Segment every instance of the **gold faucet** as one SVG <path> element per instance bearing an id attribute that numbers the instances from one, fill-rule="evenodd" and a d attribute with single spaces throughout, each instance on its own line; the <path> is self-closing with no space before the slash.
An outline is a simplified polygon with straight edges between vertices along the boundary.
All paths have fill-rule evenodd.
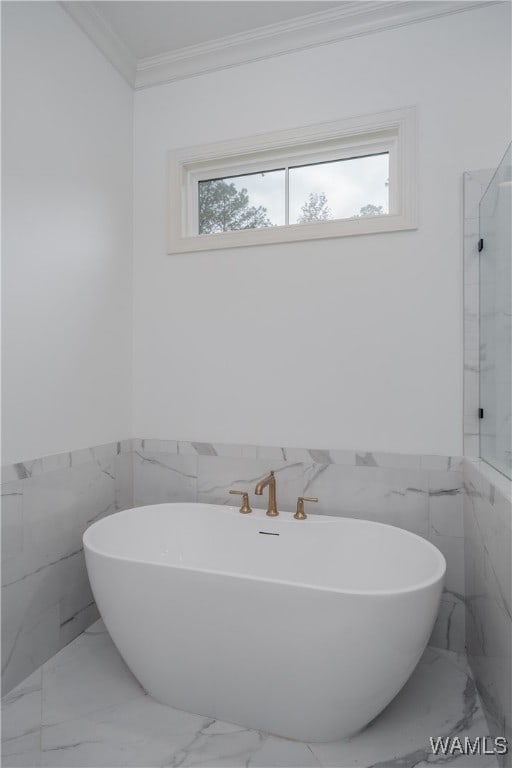
<path id="1" fill-rule="evenodd" d="M 270 474 L 257 484 L 254 492 L 257 495 L 263 495 L 263 490 L 267 485 L 269 488 L 269 498 L 268 503 L 267 516 L 278 516 L 279 513 L 277 508 L 276 495 L 276 483 L 274 471 L 271 471 Z"/>
<path id="2" fill-rule="evenodd" d="M 234 490 L 230 490 L 229 493 L 235 495 L 240 495 L 243 497 L 241 506 L 239 511 L 243 514 L 247 514 L 252 512 L 249 502 L 249 497 L 247 492 L 243 491 Z"/>
<path id="3" fill-rule="evenodd" d="M 307 516 L 304 511 L 304 501 L 311 502 L 318 502 L 318 498 L 314 497 L 298 497 L 297 504 L 296 512 L 293 517 L 298 520 L 303 520 L 307 518 Z"/>

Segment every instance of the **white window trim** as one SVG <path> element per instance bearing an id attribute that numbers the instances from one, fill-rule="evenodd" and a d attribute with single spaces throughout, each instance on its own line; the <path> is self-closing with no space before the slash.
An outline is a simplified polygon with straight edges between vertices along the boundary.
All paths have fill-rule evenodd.
<path id="1" fill-rule="evenodd" d="M 376 114 L 204 145 L 179 149 L 169 152 L 169 254 L 224 248 L 339 237 L 413 229 L 417 228 L 416 131 L 416 110 L 414 106 Z M 279 168 L 380 152 L 390 152 L 390 212 L 384 215 L 347 219 L 326 220 L 304 224 L 292 224 L 201 235 L 197 234 L 198 204 L 197 183 L 202 179 L 217 178 Z"/>

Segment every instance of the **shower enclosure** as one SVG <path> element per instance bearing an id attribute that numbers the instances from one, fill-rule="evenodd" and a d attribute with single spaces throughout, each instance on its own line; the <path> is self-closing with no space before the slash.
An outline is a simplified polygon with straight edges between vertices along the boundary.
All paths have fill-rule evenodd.
<path id="1" fill-rule="evenodd" d="M 512 204 L 512 145 L 509 146 L 480 202 L 479 210 L 480 292 L 480 451 L 480 457 L 512 480 L 512 260 L 511 256 L 512 238 L 511 208 Z"/>

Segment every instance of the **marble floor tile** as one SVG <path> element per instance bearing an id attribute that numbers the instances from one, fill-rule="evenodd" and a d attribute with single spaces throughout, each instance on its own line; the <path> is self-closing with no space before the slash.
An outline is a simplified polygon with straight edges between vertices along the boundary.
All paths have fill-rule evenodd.
<path id="1" fill-rule="evenodd" d="M 2 702 L 2 764 L 12 766 L 40 766 L 42 686 L 42 671 L 40 667 L 16 688 L 5 696 Z"/>
<path id="2" fill-rule="evenodd" d="M 274 766 L 288 766 L 291 768 L 315 768 L 322 765 L 315 756 L 310 745 L 269 735 L 265 739 L 262 745 L 254 755 L 248 761 L 246 766 L 266 768 L 274 768 Z"/>
<path id="3" fill-rule="evenodd" d="M 249 765 L 251 760 L 264 744 L 265 735 L 257 731 L 246 729 L 236 725 L 210 720 L 196 735 L 194 739 L 183 747 L 166 765 L 174 768 L 200 765 L 234 767 L 244 765 Z"/>
<path id="4" fill-rule="evenodd" d="M 462 768 L 495 768 L 495 758 L 488 756 L 435 757 L 429 749 L 429 736 L 486 736 L 488 732 L 477 693 L 464 656 L 428 647 L 409 682 L 386 710 L 365 729 L 351 738 L 332 743 L 310 744 L 294 741 L 178 710 L 158 703 L 143 691 L 122 661 L 102 623 L 98 621 L 6 697 L 3 702 L 4 732 L 3 766 L 46 766 L 50 768 L 123 768 L 201 766 L 281 768 L 415 768 L 448 764 Z"/>
<path id="5" fill-rule="evenodd" d="M 87 630 L 43 665 L 42 721 L 43 726 L 59 724 L 78 719 L 82 716 L 145 695 L 144 691 L 128 669 L 116 649 L 102 622 L 98 620 L 91 629 Z"/>
<path id="6" fill-rule="evenodd" d="M 312 744 L 310 748 L 323 766 L 350 768 L 357 766 L 376 768 L 406 768 L 449 763 L 465 768 L 497 765 L 496 759 L 489 756 L 456 756 L 448 761 L 444 756 L 434 757 L 430 748 L 429 737 L 446 736 L 472 737 L 488 735 L 488 730 L 474 683 L 464 656 L 429 647 L 409 681 L 385 711 L 364 730 L 350 739 L 326 744 Z"/>
<path id="7" fill-rule="evenodd" d="M 210 722 L 199 716 L 176 710 L 158 703 L 146 694 L 121 704 L 92 712 L 79 718 L 42 728 L 42 765 L 51 768 L 66 768 L 92 766 L 104 768 L 113 766 L 128 767 L 171 765 L 175 755 L 180 755 L 185 745 L 193 743 L 201 729 Z"/>
<path id="8" fill-rule="evenodd" d="M 42 669 L 40 668 L 4 697 L 2 703 L 2 743 L 22 737 L 39 729 L 41 725 Z"/>

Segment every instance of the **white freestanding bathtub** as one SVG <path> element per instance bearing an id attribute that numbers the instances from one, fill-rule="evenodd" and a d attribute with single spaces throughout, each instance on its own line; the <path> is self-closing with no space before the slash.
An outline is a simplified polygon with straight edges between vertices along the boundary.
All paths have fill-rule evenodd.
<path id="1" fill-rule="evenodd" d="M 94 596 L 109 633 L 130 669 L 148 693 L 163 704 L 301 741 L 327 741 L 345 737 L 361 729 L 391 701 L 412 673 L 427 643 L 436 617 L 446 564 L 441 553 L 424 539 L 398 528 L 360 520 L 313 515 L 299 522 L 286 512 L 269 519 L 261 509 L 242 516 L 238 508 L 194 503 L 168 503 L 125 510 L 95 523 L 83 534 L 86 562 Z"/>

